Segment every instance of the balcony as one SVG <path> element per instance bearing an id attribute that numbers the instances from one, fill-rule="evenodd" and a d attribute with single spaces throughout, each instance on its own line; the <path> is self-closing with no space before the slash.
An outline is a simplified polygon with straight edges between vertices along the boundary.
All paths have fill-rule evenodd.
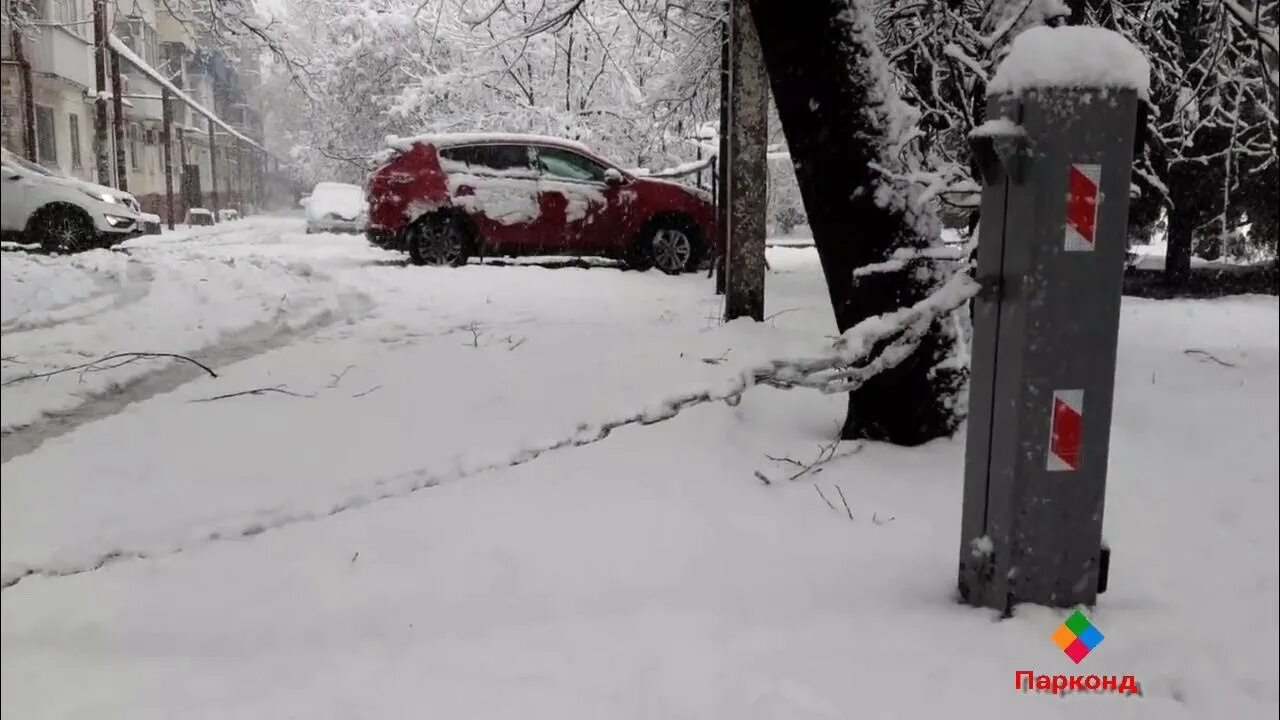
<path id="1" fill-rule="evenodd" d="M 59 77 L 91 91 L 95 89 L 96 80 L 94 70 L 92 46 L 77 36 L 61 28 L 53 27 L 45 27 L 29 41 L 28 52 L 33 72 L 43 75 Z"/>
<path id="2" fill-rule="evenodd" d="M 163 90 L 162 86 L 140 71 L 131 68 L 125 75 L 127 79 L 125 97 L 132 95 L 141 95 L 158 96 L 162 94 Z M 145 119 L 160 120 L 163 116 L 163 106 L 160 100 L 136 98 L 130 98 L 131 108 L 127 113 L 128 117 L 135 120 L 141 120 Z"/>

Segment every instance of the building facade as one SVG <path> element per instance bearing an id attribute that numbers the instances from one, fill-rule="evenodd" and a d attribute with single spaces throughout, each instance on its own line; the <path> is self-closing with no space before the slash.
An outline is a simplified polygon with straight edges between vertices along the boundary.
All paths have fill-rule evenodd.
<path id="1" fill-rule="evenodd" d="M 98 177 L 95 132 L 97 88 L 95 65 L 93 0 L 16 0 L 22 11 L 6 15 L 3 29 L 0 98 L 3 121 L 0 134 L 4 147 L 60 173 L 128 190 L 137 197 L 145 210 L 166 217 L 162 84 L 120 55 L 122 117 L 114 117 L 114 103 L 107 103 L 110 114 L 107 147 L 111 160 L 107 177 Z M 258 49 L 246 41 L 213 37 L 200 19 L 201 4 L 195 0 L 106 0 L 106 28 L 140 60 L 182 92 L 244 136 L 261 145 L 263 130 L 257 96 L 261 73 Z M 188 207 L 244 208 L 251 186 L 261 181 L 263 157 L 175 97 L 172 102 L 171 167 L 176 217 L 180 220 Z M 105 74 L 108 94 L 112 86 L 109 52 Z M 117 170 L 117 151 L 124 154 L 124 177 Z M 123 139 L 117 148 L 115 126 L 118 121 Z"/>

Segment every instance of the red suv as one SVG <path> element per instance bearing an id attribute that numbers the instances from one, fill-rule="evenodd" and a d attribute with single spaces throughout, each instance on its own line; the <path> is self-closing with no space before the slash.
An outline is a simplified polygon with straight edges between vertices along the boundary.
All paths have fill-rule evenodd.
<path id="1" fill-rule="evenodd" d="M 368 238 L 373 244 L 387 249 L 407 251 L 415 265 L 462 265 L 470 255 L 501 255 L 574 254 L 613 257 L 639 268 L 656 267 L 671 274 L 695 269 L 714 237 L 714 207 L 708 193 L 675 182 L 632 176 L 576 142 L 528 135 L 459 134 L 409 138 L 392 141 L 398 155 L 372 173 L 368 187 Z"/>

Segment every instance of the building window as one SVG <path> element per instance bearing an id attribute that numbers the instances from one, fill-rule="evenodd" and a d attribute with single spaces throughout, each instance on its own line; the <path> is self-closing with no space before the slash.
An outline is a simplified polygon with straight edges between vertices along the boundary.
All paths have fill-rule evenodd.
<path id="1" fill-rule="evenodd" d="M 128 129 L 129 151 L 132 170 L 141 170 L 141 160 L 139 152 L 138 141 L 139 129 L 137 125 L 130 125 Z"/>
<path id="2" fill-rule="evenodd" d="M 150 66 L 154 68 L 160 65 L 160 46 L 156 31 L 141 18 L 135 17 L 121 17 L 117 20 L 115 32 L 127 46 Z"/>
<path id="3" fill-rule="evenodd" d="M 49 20 L 62 26 L 67 30 L 81 37 L 87 37 L 92 29 L 81 7 L 82 0 L 52 0 L 49 7 Z"/>
<path id="4" fill-rule="evenodd" d="M 37 160 L 42 164 L 54 166 L 57 162 L 55 116 L 52 108 L 36 104 L 35 109 L 37 149 Z"/>
<path id="5" fill-rule="evenodd" d="M 69 113 L 69 120 L 70 146 L 71 152 L 71 162 L 73 168 L 82 168 L 81 143 L 78 114 L 73 113 Z"/>

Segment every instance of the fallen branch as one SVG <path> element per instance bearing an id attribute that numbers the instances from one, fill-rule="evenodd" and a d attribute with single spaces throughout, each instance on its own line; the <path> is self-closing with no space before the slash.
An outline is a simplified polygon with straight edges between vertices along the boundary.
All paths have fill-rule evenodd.
<path id="1" fill-rule="evenodd" d="M 819 446 L 818 454 L 812 462 L 805 463 L 786 456 L 776 457 L 766 453 L 764 457 L 774 462 L 788 464 L 799 469 L 786 479 L 789 483 L 807 475 L 815 475 L 822 472 L 824 465 L 832 461 L 858 452 L 862 448 L 861 444 L 856 445 L 852 450 L 837 454 L 837 450 L 841 441 L 837 438 L 829 443 Z"/>
<path id="2" fill-rule="evenodd" d="M 39 379 L 47 379 L 61 374 L 73 372 L 85 372 L 109 370 L 143 359 L 156 359 L 160 358 L 182 360 L 199 368 L 212 377 L 218 377 L 216 372 L 202 363 L 188 356 L 174 353 L 139 352 L 126 352 L 124 353 L 114 353 L 92 361 L 55 370 L 19 376 L 0 383 L 0 387 L 6 387 L 23 382 Z M 106 367 L 102 364 L 117 360 L 122 360 Z"/>
<path id="3" fill-rule="evenodd" d="M 896 519 L 895 516 L 891 516 L 884 520 L 879 519 L 876 513 L 873 512 L 872 520 L 873 524 L 878 525 L 883 525 L 893 521 Z"/>
<path id="4" fill-rule="evenodd" d="M 854 517 L 850 507 L 840 486 L 837 484 L 835 486 L 841 499 L 850 520 L 854 520 Z"/>
<path id="5" fill-rule="evenodd" d="M 1184 349 L 1184 354 L 1191 356 L 1202 356 L 1216 363 L 1221 366 L 1228 367 L 1237 367 L 1237 365 L 1222 360 L 1207 351 L 1196 349 Z"/>
<path id="6" fill-rule="evenodd" d="M 335 374 L 331 374 L 332 380 L 326 387 L 329 388 L 337 388 L 341 381 L 350 370 L 354 369 L 355 365 L 348 365 L 339 373 Z"/>
<path id="7" fill-rule="evenodd" d="M 314 398 L 315 394 L 304 394 L 295 392 L 288 389 L 283 384 L 278 386 L 257 388 L 229 393 L 188 401 L 194 403 L 200 403 L 233 398 L 237 397 L 255 395 L 262 395 L 273 393 L 294 397 L 305 398 Z"/>
<path id="8" fill-rule="evenodd" d="M 381 385 L 375 385 L 366 390 L 356 393 L 351 396 L 353 398 L 358 398 L 363 397 L 375 391 L 381 387 Z"/>
<path id="9" fill-rule="evenodd" d="M 816 482 L 814 485 L 815 489 L 820 497 L 832 511 L 836 510 L 835 506 L 829 500 L 822 491 L 819 485 Z"/>
<path id="10" fill-rule="evenodd" d="M 730 350 L 726 349 L 721 355 L 714 357 L 706 357 L 700 359 L 704 364 L 716 365 L 720 364 L 726 360 Z"/>

